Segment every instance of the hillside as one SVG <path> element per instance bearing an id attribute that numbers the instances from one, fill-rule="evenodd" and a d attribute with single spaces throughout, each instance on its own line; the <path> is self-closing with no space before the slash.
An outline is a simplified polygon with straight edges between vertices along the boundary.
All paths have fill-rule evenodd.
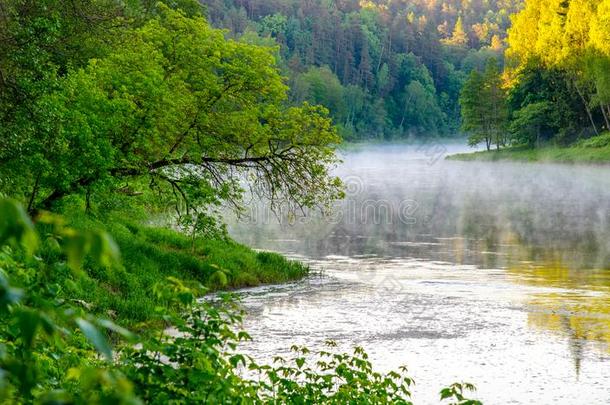
<path id="1" fill-rule="evenodd" d="M 474 68 L 482 67 L 489 57 L 501 58 L 511 14 L 520 8 L 521 1 L 511 0 L 493 2 L 483 1 L 463 2 L 455 0 L 446 1 L 398 0 L 367 1 L 349 0 L 338 1 L 256 0 L 203 0 L 207 15 L 212 24 L 247 42 L 270 45 L 279 44 L 280 65 L 289 80 L 291 101 L 297 104 L 305 100 L 326 106 L 345 139 L 389 139 L 413 136 L 424 137 L 455 134 L 460 124 L 459 93 L 467 74 Z"/>

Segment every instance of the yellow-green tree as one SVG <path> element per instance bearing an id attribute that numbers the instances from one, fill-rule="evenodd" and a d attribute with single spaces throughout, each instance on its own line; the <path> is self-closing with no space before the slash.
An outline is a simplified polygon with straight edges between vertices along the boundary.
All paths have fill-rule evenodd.
<path id="1" fill-rule="evenodd" d="M 597 134 L 601 119 L 606 128 L 610 128 L 610 111 L 608 104 L 606 84 L 609 80 L 610 73 L 607 69 L 609 34 L 608 22 L 610 22 L 608 1 L 598 0 L 586 0 L 575 2 L 568 2 L 561 0 L 527 0 L 524 9 L 513 18 L 513 26 L 509 31 L 507 55 L 510 76 L 515 80 L 521 70 L 535 60 L 542 63 L 542 68 L 564 70 L 568 75 L 570 84 L 580 99 L 592 128 Z"/>

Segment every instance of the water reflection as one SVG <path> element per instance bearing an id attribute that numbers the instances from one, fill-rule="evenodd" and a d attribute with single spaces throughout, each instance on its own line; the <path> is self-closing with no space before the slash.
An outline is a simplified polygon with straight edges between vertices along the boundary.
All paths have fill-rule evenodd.
<path id="1" fill-rule="evenodd" d="M 542 403 L 541 397 L 561 403 L 584 403 L 583 389 L 588 392 L 587 403 L 607 403 L 610 399 L 610 227 L 610 167 L 537 164 L 451 162 L 429 157 L 425 149 L 405 146 L 374 146 L 348 152 L 338 173 L 348 184 L 348 199 L 339 203 L 331 217 L 312 212 L 305 218 L 277 217 L 261 206 L 253 206 L 248 218 L 230 225 L 233 236 L 252 246 L 297 255 L 325 271 L 326 277 L 271 291 L 265 290 L 249 295 L 246 304 L 253 314 L 249 325 L 262 339 L 251 350 L 270 354 L 294 339 L 313 344 L 328 337 L 358 343 L 369 342 L 384 367 L 401 358 L 422 369 L 419 387 L 437 382 L 439 378 L 471 378 L 483 387 L 482 396 L 494 402 Z M 527 393 L 513 389 L 516 383 L 530 380 Z M 497 390 L 513 391 L 499 402 Z M 443 146 L 448 154 L 460 150 L 458 146 Z M 564 365 L 573 371 L 569 374 L 556 368 Z"/>
<path id="2" fill-rule="evenodd" d="M 595 349 L 610 353 L 610 272 L 603 270 L 595 270 L 577 269 L 566 267 L 559 261 L 538 261 L 534 264 L 508 268 L 508 273 L 519 283 L 543 287 L 555 287 L 554 292 L 536 293 L 527 301 L 531 308 L 528 315 L 528 326 L 551 331 L 565 338 L 573 358 L 575 370 L 579 374 L 584 352 L 587 345 L 592 345 Z"/>

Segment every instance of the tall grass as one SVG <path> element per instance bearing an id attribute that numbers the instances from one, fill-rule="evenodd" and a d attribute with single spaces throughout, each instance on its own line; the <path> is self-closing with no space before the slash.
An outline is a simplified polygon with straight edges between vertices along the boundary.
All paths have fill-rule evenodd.
<path id="1" fill-rule="evenodd" d="M 233 289 L 271 283 L 286 282 L 304 277 L 308 272 L 308 268 L 298 262 L 290 261 L 275 253 L 257 252 L 231 240 L 218 240 L 199 238 L 193 239 L 176 231 L 164 228 L 150 227 L 134 221 L 118 219 L 99 221 L 86 216 L 74 216 L 69 219 L 76 229 L 103 229 L 112 236 L 120 248 L 122 264 L 111 268 L 105 268 L 87 261 L 85 274 L 78 277 L 65 270 L 53 275 L 64 289 L 62 295 L 91 308 L 96 313 L 104 313 L 133 328 L 142 329 L 154 318 L 155 310 L 162 304 L 153 292 L 154 285 L 171 277 L 201 284 L 211 291 L 222 289 Z M 42 255 L 49 259 L 54 253 L 51 247 L 44 249 Z"/>

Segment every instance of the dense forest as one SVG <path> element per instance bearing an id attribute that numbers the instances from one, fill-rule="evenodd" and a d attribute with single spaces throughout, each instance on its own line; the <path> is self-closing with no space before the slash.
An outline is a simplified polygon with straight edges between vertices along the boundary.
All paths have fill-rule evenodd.
<path id="1" fill-rule="evenodd" d="M 527 0 L 524 9 L 512 17 L 512 25 L 508 32 L 504 71 L 489 66 L 484 72 L 473 71 L 464 86 L 461 100 L 464 118 L 464 129 L 470 131 L 472 145 L 484 141 L 489 149 L 492 144 L 498 148 L 509 145 L 542 146 L 550 144 L 564 146 L 580 141 L 582 146 L 601 147 L 608 145 L 608 137 L 601 136 L 582 144 L 588 138 L 599 135 L 610 128 L 610 35 L 608 29 L 610 18 L 610 3 L 606 1 L 593 1 L 569 2 L 557 0 Z"/>
<path id="2" fill-rule="evenodd" d="M 361 1 L 357 0 L 328 1 L 268 0 L 205 0 L 206 14 L 213 25 L 229 30 L 231 36 L 249 42 L 268 45 L 279 44 L 279 62 L 285 75 L 289 77 L 291 100 L 296 103 L 306 101 L 327 106 L 344 139 L 388 139 L 448 135 L 455 135 L 460 127 L 459 93 L 467 74 L 474 68 L 483 68 L 490 56 L 501 61 L 511 14 L 521 9 L 522 0 L 485 1 L 431 0 L 404 1 L 400 0 Z"/>

